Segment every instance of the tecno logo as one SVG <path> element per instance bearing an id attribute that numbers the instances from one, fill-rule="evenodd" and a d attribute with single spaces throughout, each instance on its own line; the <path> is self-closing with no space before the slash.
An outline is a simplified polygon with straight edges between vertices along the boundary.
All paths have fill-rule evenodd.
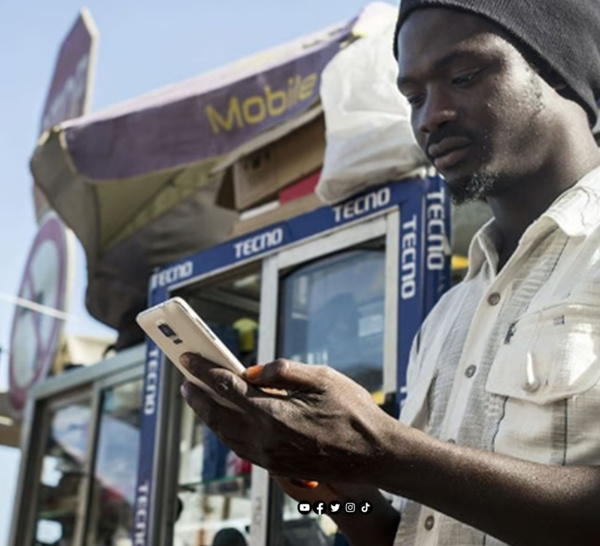
<path id="1" fill-rule="evenodd" d="M 277 228 L 275 229 L 233 244 L 236 260 L 249 257 L 271 249 L 282 244 L 284 237 L 284 232 L 282 228 Z"/>
<path id="2" fill-rule="evenodd" d="M 417 245 L 418 241 L 417 234 L 418 227 L 417 216 L 413 215 L 412 219 L 402 224 L 401 250 L 401 296 L 403 300 L 411 299 L 417 295 L 417 262 L 418 258 Z"/>
<path id="3" fill-rule="evenodd" d="M 378 191 L 372 192 L 341 205 L 333 207 L 335 222 L 339 223 L 343 221 L 348 221 L 353 219 L 375 211 L 386 206 L 390 203 L 392 195 L 390 188 L 385 187 Z"/>
<path id="4" fill-rule="evenodd" d="M 443 270 L 446 263 L 446 257 L 451 254 L 450 246 L 446 230 L 445 192 L 443 188 L 438 192 L 433 192 L 427 195 L 427 226 L 426 233 L 427 255 L 427 266 L 429 270 L 436 271 Z"/>
<path id="5" fill-rule="evenodd" d="M 193 275 L 194 266 L 192 261 L 188 261 L 181 264 L 176 265 L 153 275 L 151 283 L 151 288 L 154 289 L 158 287 L 163 287 L 188 278 Z"/>

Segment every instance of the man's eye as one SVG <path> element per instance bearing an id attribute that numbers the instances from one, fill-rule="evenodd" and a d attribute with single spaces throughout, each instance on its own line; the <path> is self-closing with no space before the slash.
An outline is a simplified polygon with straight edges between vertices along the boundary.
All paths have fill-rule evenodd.
<path id="1" fill-rule="evenodd" d="M 478 70 L 464 74 L 459 75 L 461 76 L 457 76 L 452 79 L 452 84 L 461 87 L 465 87 L 474 82 L 482 71 Z"/>
<path id="2" fill-rule="evenodd" d="M 408 102 L 412 108 L 416 108 L 420 106 L 423 102 L 423 97 L 422 93 L 417 95 L 407 95 L 406 97 Z"/>

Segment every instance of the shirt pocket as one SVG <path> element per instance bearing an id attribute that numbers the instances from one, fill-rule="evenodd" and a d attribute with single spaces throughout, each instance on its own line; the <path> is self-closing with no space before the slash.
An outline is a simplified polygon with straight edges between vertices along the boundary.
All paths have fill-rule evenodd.
<path id="1" fill-rule="evenodd" d="M 581 394 L 595 386 L 600 380 L 600 308 L 596 306 L 575 304 L 559 304 L 535 313 L 525 315 L 509 326 L 497 352 L 486 383 L 486 392 L 544 405 Z"/>

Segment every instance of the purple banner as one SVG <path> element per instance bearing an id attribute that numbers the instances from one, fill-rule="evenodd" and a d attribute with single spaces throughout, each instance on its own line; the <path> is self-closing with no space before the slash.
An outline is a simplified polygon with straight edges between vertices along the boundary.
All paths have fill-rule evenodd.
<path id="1" fill-rule="evenodd" d="M 177 167 L 217 157 L 230 152 L 261 133 L 305 111 L 318 100 L 321 74 L 324 68 L 340 49 L 340 43 L 349 36 L 354 21 L 281 47 L 225 68 L 167 88 L 65 126 L 69 152 L 79 173 L 97 180 L 114 180 Z"/>

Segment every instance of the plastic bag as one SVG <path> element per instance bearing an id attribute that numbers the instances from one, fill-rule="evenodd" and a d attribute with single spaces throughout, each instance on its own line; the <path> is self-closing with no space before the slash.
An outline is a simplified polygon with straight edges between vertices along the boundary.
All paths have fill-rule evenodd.
<path id="1" fill-rule="evenodd" d="M 389 181 L 415 177 L 426 173 L 427 159 L 417 145 L 410 124 L 410 105 L 397 89 L 398 68 L 392 50 L 396 18 L 377 33 L 357 41 L 340 52 L 328 65 L 322 74 L 321 95 L 325 115 L 327 143 L 322 174 L 315 191 L 324 202 L 330 204 L 343 200 L 369 187 Z"/>

